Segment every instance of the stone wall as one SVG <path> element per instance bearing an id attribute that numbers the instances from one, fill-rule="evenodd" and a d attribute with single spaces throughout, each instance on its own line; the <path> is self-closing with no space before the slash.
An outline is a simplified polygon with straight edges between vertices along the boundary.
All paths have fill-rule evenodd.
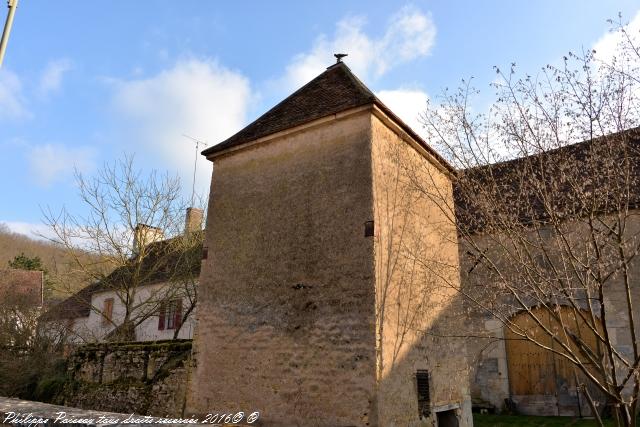
<path id="1" fill-rule="evenodd" d="M 200 415 L 207 412 L 260 411 L 260 420 L 266 425 L 302 425 L 318 419 L 317 425 L 366 425 L 375 397 L 375 348 L 372 239 L 364 237 L 364 223 L 372 219 L 369 116 L 365 113 L 360 113 L 300 132 L 286 135 L 215 160 L 205 239 L 208 255 L 202 266 L 194 349 L 197 366 L 188 410 Z"/>
<path id="2" fill-rule="evenodd" d="M 563 385 L 566 379 L 559 375 L 554 376 L 560 391 L 551 395 L 534 393 L 528 395 L 511 393 L 512 383 L 515 378 L 510 378 L 509 366 L 510 362 L 505 343 L 505 329 L 502 322 L 496 320 L 490 313 L 479 310 L 470 310 L 467 332 L 471 338 L 468 344 L 472 398 L 479 408 L 489 404 L 495 406 L 497 411 L 503 410 L 505 399 L 512 399 L 518 412 L 529 415 L 583 415 L 591 412 L 586 405 L 585 398 L 576 392 L 576 388 L 569 380 L 568 385 Z M 606 325 L 612 343 L 620 354 L 630 360 L 634 360 L 625 288 L 620 275 L 615 275 L 607 284 L 604 290 L 607 318 Z M 459 247 L 462 285 L 470 289 L 486 284 L 487 279 L 483 275 L 483 270 L 476 266 L 476 259 L 469 251 L 469 247 L 462 243 Z M 576 241 L 571 245 L 576 254 L 587 253 L 582 249 L 588 235 L 583 221 L 575 221 L 567 225 L 567 235 Z M 630 239 L 637 239 L 640 232 L 640 223 L 637 211 L 630 213 L 626 223 L 626 228 Z M 545 237 L 545 246 L 548 253 L 553 253 L 555 234 L 549 229 L 541 229 L 540 235 Z M 640 306 L 640 284 L 636 281 L 631 283 L 631 296 L 634 308 Z M 493 242 L 491 235 L 479 234 L 473 238 L 480 248 L 489 248 Z M 635 257 L 629 264 L 631 277 L 640 277 L 640 262 Z M 534 242 L 537 231 L 532 231 L 532 235 L 525 237 Z M 636 316 L 635 330 L 640 330 L 640 319 Z M 627 372 L 622 365 L 617 374 L 623 376 Z M 500 259 L 489 251 L 489 257 L 495 262 Z M 591 390 L 592 397 L 598 398 L 597 390 Z M 561 261 L 554 257 L 555 266 L 562 265 Z M 502 271 L 509 271 L 507 267 L 501 266 Z M 607 217 L 601 217 L 603 222 L 607 222 Z M 530 354 L 523 354 L 523 358 L 530 357 Z M 515 302 L 513 316 L 517 311 Z M 502 299 L 494 302 L 505 303 Z"/>
<path id="3" fill-rule="evenodd" d="M 68 380 L 64 390 L 64 404 L 75 407 L 113 412 L 160 416 L 179 416 L 183 413 L 191 355 L 191 340 L 172 340 L 166 341 L 123 343 L 106 343 L 86 345 L 78 348 L 68 359 Z"/>
<path id="4" fill-rule="evenodd" d="M 262 425 L 367 426 L 432 425 L 436 419 L 419 418 L 416 373 L 429 369 L 432 412 L 456 410 L 461 426 L 470 426 L 470 406 L 464 348 L 424 340 L 422 330 L 433 330 L 449 307 L 446 300 L 417 284 L 411 292 L 401 285 L 410 274 L 406 263 L 391 279 L 387 304 L 377 301 L 386 298 L 378 280 L 386 274 L 376 268 L 386 261 L 376 253 L 382 228 L 390 228 L 389 234 L 399 234 L 375 203 L 386 198 L 380 187 L 395 170 L 386 166 L 386 146 L 395 145 L 431 170 L 436 169 L 368 110 L 354 109 L 295 130 L 285 131 L 262 142 L 215 157 L 205 238 L 208 255 L 202 266 L 194 347 L 195 368 L 186 413 L 200 415 L 209 412 L 259 411 Z M 434 223 L 436 210 L 427 208 L 416 211 L 422 228 L 407 239 L 422 239 L 438 256 L 433 262 L 452 264 L 452 280 L 458 285 L 456 233 L 452 226 L 445 230 Z M 397 327 L 395 299 L 402 308 L 402 318 L 420 318 Z M 449 178 L 438 172 L 438 181 L 451 193 Z M 375 226 L 372 236 L 365 224 Z M 372 173 L 381 161 L 382 169 Z M 393 348 L 393 341 L 403 344 Z"/>
<path id="5" fill-rule="evenodd" d="M 437 192 L 447 205 L 453 205 L 452 186 L 449 173 L 427 153 L 411 145 L 399 130 L 382 113 L 371 116 L 372 124 L 372 156 L 375 233 L 375 269 L 378 388 L 378 426 L 404 425 L 434 425 L 444 412 L 454 411 L 460 426 L 472 425 L 467 366 L 465 355 L 465 341 L 450 337 L 463 327 L 457 288 L 460 288 L 456 228 L 440 207 L 416 188 L 411 180 L 418 179 L 431 191 Z M 419 406 L 416 390 L 416 378 L 419 371 L 428 375 L 429 400 Z"/>

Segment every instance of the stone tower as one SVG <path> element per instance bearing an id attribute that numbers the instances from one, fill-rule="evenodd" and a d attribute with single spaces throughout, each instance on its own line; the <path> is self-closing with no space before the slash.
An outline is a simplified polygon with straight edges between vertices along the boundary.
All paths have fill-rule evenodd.
<path id="1" fill-rule="evenodd" d="M 464 347 L 457 343 L 434 338 L 455 327 L 455 289 L 459 284 L 456 230 L 427 198 L 412 190 L 411 179 L 428 179 L 441 196 L 452 202 L 451 167 L 359 81 L 344 63 L 338 62 L 232 137 L 202 152 L 214 164 L 206 228 L 205 251 L 199 288 L 196 337 L 194 341 L 196 366 L 192 373 L 187 411 L 195 415 L 215 412 L 260 411 L 260 426 L 344 426 L 471 425 Z"/>

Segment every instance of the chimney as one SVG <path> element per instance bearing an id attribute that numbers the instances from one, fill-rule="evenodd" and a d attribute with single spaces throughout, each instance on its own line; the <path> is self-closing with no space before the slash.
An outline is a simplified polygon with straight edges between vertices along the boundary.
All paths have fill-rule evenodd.
<path id="1" fill-rule="evenodd" d="M 203 210 L 198 208 L 189 207 L 186 211 L 185 228 L 185 234 L 193 232 L 200 231 L 202 226 L 203 218 Z"/>
<path id="2" fill-rule="evenodd" d="M 159 228 L 140 223 L 136 225 L 134 230 L 133 251 L 135 253 L 139 253 L 141 249 L 151 243 L 162 240 L 164 237 L 163 231 Z"/>

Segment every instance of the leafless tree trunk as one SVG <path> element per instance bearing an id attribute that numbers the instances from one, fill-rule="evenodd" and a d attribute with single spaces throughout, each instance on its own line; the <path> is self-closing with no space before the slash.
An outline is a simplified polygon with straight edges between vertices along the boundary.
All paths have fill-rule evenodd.
<path id="1" fill-rule="evenodd" d="M 180 180 L 153 171 L 147 177 L 137 170 L 131 156 L 111 164 L 107 164 L 93 177 L 88 178 L 76 173 L 80 198 L 85 208 L 77 214 L 63 209 L 58 213 L 50 209 L 44 212 L 45 222 L 53 231 L 56 237 L 52 240 L 61 245 L 74 261 L 75 273 L 83 276 L 88 284 L 100 291 L 111 291 L 122 310 L 121 316 L 114 316 L 103 312 L 104 307 L 90 306 L 96 312 L 113 326 L 108 339 L 119 340 L 135 340 L 135 328 L 156 314 L 165 301 L 182 297 L 187 303 L 185 312 L 190 313 L 195 305 L 195 282 L 198 276 L 202 246 L 202 232 L 184 233 L 185 204 L 182 202 Z M 144 285 L 156 285 L 149 295 L 139 295 Z"/>

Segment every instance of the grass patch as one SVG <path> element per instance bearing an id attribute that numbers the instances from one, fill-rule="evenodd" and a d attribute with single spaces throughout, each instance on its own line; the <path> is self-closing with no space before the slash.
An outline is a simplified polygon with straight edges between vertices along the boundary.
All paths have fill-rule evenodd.
<path id="1" fill-rule="evenodd" d="M 593 420 L 568 417 L 550 417 L 532 416 L 510 415 L 495 415 L 477 414 L 473 413 L 474 427 L 514 427 L 512 426 L 525 427 L 596 427 L 597 423 Z M 611 420 L 605 420 L 605 425 L 614 427 L 615 423 Z"/>

